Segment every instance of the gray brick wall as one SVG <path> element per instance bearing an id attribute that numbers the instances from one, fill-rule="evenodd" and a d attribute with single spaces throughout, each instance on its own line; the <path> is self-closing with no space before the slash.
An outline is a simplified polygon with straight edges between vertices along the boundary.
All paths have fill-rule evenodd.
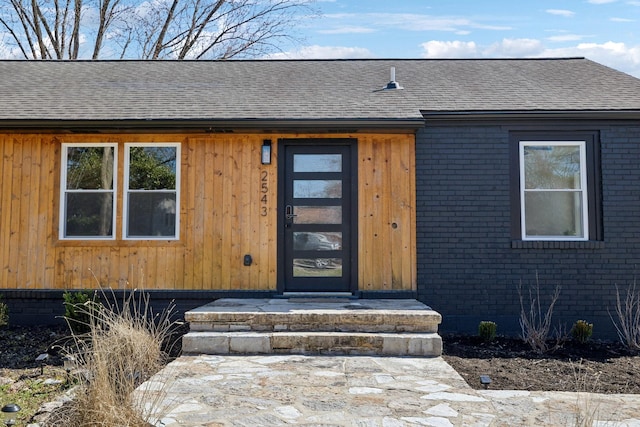
<path id="1" fill-rule="evenodd" d="M 541 245 L 512 243 L 511 228 L 510 169 L 509 129 L 502 126 L 430 126 L 419 132 L 417 140 L 417 210 L 418 298 L 443 314 L 442 332 L 476 332 L 479 320 L 492 320 L 498 323 L 499 333 L 518 335 L 520 307 L 517 287 L 521 282 L 525 295 L 538 278 L 544 304 L 556 285 L 561 286 L 561 294 L 555 308 L 555 321 L 570 328 L 574 321 L 581 319 L 594 323 L 594 337 L 613 339 L 617 337 L 608 312 L 615 307 L 616 284 L 623 289 L 633 282 L 640 264 L 640 126 L 611 126 L 585 129 L 600 131 L 602 178 L 602 212 L 604 241 L 596 244 L 579 244 L 564 248 L 554 248 L 552 244 Z"/>

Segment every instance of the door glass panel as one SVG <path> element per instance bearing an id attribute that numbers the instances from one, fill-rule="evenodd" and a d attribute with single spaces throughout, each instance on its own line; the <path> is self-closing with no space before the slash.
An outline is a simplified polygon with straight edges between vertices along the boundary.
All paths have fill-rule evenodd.
<path id="1" fill-rule="evenodd" d="M 339 258 L 295 258 L 293 261 L 293 277 L 342 277 L 342 260 Z"/>
<path id="2" fill-rule="evenodd" d="M 293 185 L 293 198 L 342 198 L 342 180 L 294 180 Z"/>
<path id="3" fill-rule="evenodd" d="M 294 214 L 296 215 L 293 219 L 295 224 L 342 224 L 342 206 L 294 206 Z"/>
<path id="4" fill-rule="evenodd" d="M 340 250 L 342 246 L 342 232 L 293 232 L 294 244 L 294 250 L 304 250 L 323 251 Z"/>
<path id="5" fill-rule="evenodd" d="M 338 154 L 294 154 L 294 172 L 342 172 L 342 155 Z"/>

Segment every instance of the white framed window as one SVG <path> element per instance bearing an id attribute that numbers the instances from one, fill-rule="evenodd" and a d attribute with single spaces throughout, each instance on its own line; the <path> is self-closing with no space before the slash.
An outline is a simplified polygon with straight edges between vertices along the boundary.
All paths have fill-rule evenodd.
<path id="1" fill-rule="evenodd" d="M 520 185 L 520 211 L 522 240 L 589 240 L 589 206 L 587 180 L 586 141 L 519 141 Z"/>
<path id="2" fill-rule="evenodd" d="M 125 147 L 123 213 L 123 239 L 150 239 L 179 240 L 180 184 L 180 143 L 126 143 Z"/>
<path id="3" fill-rule="evenodd" d="M 59 235 L 61 239 L 102 239 L 111 240 L 115 239 L 114 230 L 116 207 L 115 191 L 117 180 L 117 145 L 105 143 L 94 144 L 90 143 L 62 143 L 60 214 Z"/>

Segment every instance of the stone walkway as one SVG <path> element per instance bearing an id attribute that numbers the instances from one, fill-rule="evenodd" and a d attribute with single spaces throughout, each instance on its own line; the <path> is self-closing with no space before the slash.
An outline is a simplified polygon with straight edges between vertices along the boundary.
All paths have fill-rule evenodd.
<path id="1" fill-rule="evenodd" d="M 195 426 L 244 426 L 248 427 L 293 425 L 316 426 L 396 427 L 405 426 L 555 426 L 640 427 L 640 395 L 607 395 L 583 393 L 474 390 L 441 358 L 407 358 L 356 356 L 311 356 L 289 355 L 265 356 L 201 356 L 181 356 L 140 388 L 138 397 L 143 400 L 159 427 Z"/>

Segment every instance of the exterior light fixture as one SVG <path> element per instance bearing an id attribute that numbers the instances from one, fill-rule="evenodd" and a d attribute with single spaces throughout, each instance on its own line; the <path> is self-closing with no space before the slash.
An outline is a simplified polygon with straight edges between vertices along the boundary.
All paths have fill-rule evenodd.
<path id="1" fill-rule="evenodd" d="M 491 383 L 492 382 L 489 376 L 487 375 L 480 375 L 480 381 L 482 385 L 483 385 L 485 389 L 488 389 L 488 387 Z"/>
<path id="2" fill-rule="evenodd" d="M 270 165 L 271 163 L 271 140 L 267 140 L 265 139 L 261 148 L 261 163 L 264 165 Z"/>
<path id="3" fill-rule="evenodd" d="M 10 403 L 2 407 L 1 411 L 3 415 L 4 419 L 4 424 L 7 426 L 13 426 L 17 424 L 15 417 L 16 413 L 21 410 L 20 406 L 14 403 Z"/>

